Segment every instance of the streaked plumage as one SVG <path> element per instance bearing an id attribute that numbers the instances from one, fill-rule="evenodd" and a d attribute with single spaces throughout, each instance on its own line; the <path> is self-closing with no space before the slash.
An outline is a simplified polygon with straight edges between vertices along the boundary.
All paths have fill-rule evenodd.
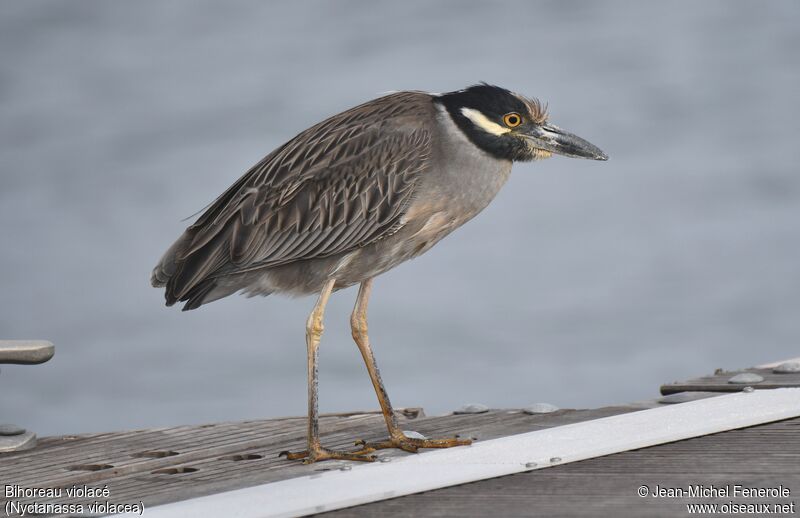
<path id="1" fill-rule="evenodd" d="M 399 447 L 413 452 L 420 447 L 446 447 L 469 443 L 459 439 L 423 440 L 406 438 L 398 428 L 372 356 L 366 332 L 366 309 L 372 278 L 425 251 L 485 208 L 507 180 L 514 161 L 543 159 L 553 154 L 606 160 L 604 153 L 589 143 L 547 123 L 547 113 L 540 103 L 495 86 L 483 84 L 445 94 L 399 92 L 375 99 L 334 116 L 306 130 L 262 159 L 215 201 L 166 252 L 152 273 L 152 285 L 165 288 L 167 305 L 182 301 L 185 311 L 239 291 L 252 295 L 321 293 L 307 326 L 309 358 L 309 449 L 290 458 L 369 460 L 365 450 L 359 453 L 333 452 L 320 447 L 316 425 L 316 356 L 325 304 L 333 291 L 361 282 L 358 299 L 351 321 L 354 339 L 362 352 L 389 427 L 390 441 L 372 447 Z"/>
<path id="2" fill-rule="evenodd" d="M 166 285 L 167 302 L 187 301 L 186 310 L 199 306 L 216 286 L 221 276 L 232 276 L 298 261 L 328 257 L 365 246 L 396 231 L 412 197 L 419 175 L 428 166 L 431 149 L 431 130 L 419 121 L 430 116 L 433 108 L 426 94 L 404 92 L 390 95 L 348 110 L 306 130 L 263 159 L 213 203 L 166 254 L 152 276 L 154 286 Z"/>

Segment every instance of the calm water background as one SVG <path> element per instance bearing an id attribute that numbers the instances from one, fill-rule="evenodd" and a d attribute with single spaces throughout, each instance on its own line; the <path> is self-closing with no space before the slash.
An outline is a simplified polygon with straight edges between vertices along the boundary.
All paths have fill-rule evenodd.
<path id="1" fill-rule="evenodd" d="M 446 91 L 486 80 L 548 101 L 553 122 L 594 142 L 612 157 L 607 163 L 560 159 L 517 165 L 509 183 L 489 209 L 423 256 L 378 278 L 371 306 L 371 333 L 392 402 L 441 414 L 471 401 L 507 408 L 545 400 L 563 407 L 590 407 L 654 396 L 662 382 L 799 355 L 800 345 L 800 2 L 780 2 L 341 2 L 0 2 L 0 338 L 46 338 L 57 344 L 56 358 L 41 367 L 7 366 L 0 376 L 0 421 L 17 422 L 44 434 L 107 430 L 303 414 L 306 407 L 304 323 L 313 299 L 231 297 L 189 313 L 163 307 L 162 293 L 148 286 L 149 269 L 188 223 L 180 221 L 204 206 L 266 153 L 312 123 L 391 89 Z M 355 290 L 336 294 L 328 311 L 321 355 L 321 406 L 324 411 L 376 408 L 375 397 L 346 325 Z"/>

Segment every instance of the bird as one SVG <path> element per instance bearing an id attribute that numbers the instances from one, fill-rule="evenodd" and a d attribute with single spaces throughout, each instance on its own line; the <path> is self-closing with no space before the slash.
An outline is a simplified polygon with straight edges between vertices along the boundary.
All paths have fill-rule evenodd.
<path id="1" fill-rule="evenodd" d="M 368 335 L 367 308 L 375 277 L 423 253 L 482 211 L 493 200 L 509 177 L 513 163 L 539 160 L 556 155 L 604 161 L 609 158 L 597 146 L 550 123 L 546 106 L 537 100 L 492 84 L 480 83 L 446 93 L 403 91 L 390 93 L 341 112 L 303 131 L 261 159 L 205 209 L 164 254 L 151 273 L 151 285 L 165 289 L 166 305 L 184 302 L 184 312 L 235 293 L 252 296 L 276 294 L 317 296 L 306 324 L 308 392 L 307 449 L 280 454 L 307 463 L 331 459 L 373 462 L 376 450 L 395 447 L 412 453 L 422 448 L 443 448 L 470 445 L 471 439 L 409 437 L 400 428 L 377 366 Z M 350 320 L 352 336 L 364 360 L 388 430 L 388 440 L 376 442 L 356 441 L 357 451 L 327 449 L 320 442 L 318 419 L 318 353 L 321 341 L 325 307 L 333 292 L 359 284 Z"/>

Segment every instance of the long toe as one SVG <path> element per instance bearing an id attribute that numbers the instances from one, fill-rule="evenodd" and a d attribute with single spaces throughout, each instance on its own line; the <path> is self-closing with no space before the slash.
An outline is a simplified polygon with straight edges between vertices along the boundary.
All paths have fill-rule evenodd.
<path id="1" fill-rule="evenodd" d="M 376 456 L 369 453 L 375 450 L 363 448 L 357 451 L 352 452 L 329 449 L 322 447 L 296 452 L 283 451 L 278 456 L 284 456 L 289 460 L 296 460 L 303 459 L 303 464 L 309 464 L 320 461 L 329 460 L 343 460 L 367 462 L 372 462 L 376 460 Z"/>
<path id="2" fill-rule="evenodd" d="M 448 448 L 458 446 L 463 446 L 472 444 L 472 439 L 463 439 L 458 437 L 448 438 L 437 438 L 433 439 L 425 438 L 414 438 L 408 437 L 404 435 L 390 437 L 387 441 L 376 442 L 356 441 L 356 445 L 361 447 L 364 452 L 390 448 L 396 448 L 413 453 L 417 452 L 419 448 Z"/>
<path id="3" fill-rule="evenodd" d="M 279 453 L 279 457 L 285 456 L 289 460 L 297 460 L 306 458 L 309 454 L 308 450 L 305 450 L 296 452 L 292 452 L 288 451 L 283 451 Z"/>

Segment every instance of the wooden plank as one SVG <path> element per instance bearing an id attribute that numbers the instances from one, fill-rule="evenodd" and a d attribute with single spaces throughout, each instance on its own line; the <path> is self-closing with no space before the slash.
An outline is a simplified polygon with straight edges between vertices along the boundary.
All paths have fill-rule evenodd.
<path id="1" fill-rule="evenodd" d="M 800 488 L 800 419 L 794 419 L 612 455 L 570 464 L 421 493 L 326 513 L 329 518 L 396 517 L 504 516 L 525 517 L 555 516 L 564 517 L 609 516 L 622 518 L 688 516 L 686 505 L 690 503 L 781 503 L 797 502 L 797 492 Z M 686 487 L 691 484 L 722 487 L 738 484 L 748 487 L 770 488 L 780 486 L 790 488 L 791 497 L 787 499 L 765 498 L 667 498 L 639 497 L 636 492 L 640 486 L 671 488 Z"/>
<path id="2" fill-rule="evenodd" d="M 709 398 L 556 427 L 475 443 L 471 446 L 435 451 L 386 463 L 356 465 L 345 471 L 335 471 L 316 476 L 300 477 L 151 508 L 149 515 L 155 518 L 175 518 L 206 513 L 213 515 L 231 514 L 242 518 L 293 517 L 461 484 L 608 455 L 614 453 L 800 416 L 800 388 L 786 388 Z"/>
<path id="3" fill-rule="evenodd" d="M 114 503 L 143 501 L 148 508 L 153 505 L 337 469 L 344 463 L 328 462 L 308 466 L 276 457 L 281 450 L 305 448 L 306 419 L 298 417 L 230 423 L 44 438 L 39 447 L 29 452 L 0 455 L 0 481 L 24 487 L 66 487 L 83 484 L 97 487 L 108 486 Z M 457 433 L 483 440 L 632 411 L 631 407 L 621 406 L 590 410 L 562 410 L 547 414 L 528 415 L 520 410 L 495 410 L 482 414 L 411 418 L 422 413 L 417 410 L 399 415 L 403 429 L 413 429 L 427 436 L 450 436 Z M 352 448 L 354 439 L 378 440 L 384 438 L 386 433 L 382 416 L 375 412 L 365 414 L 326 415 L 321 422 L 322 440 L 328 447 Z M 113 466 L 96 471 L 73 471 L 69 468 L 79 466 Z M 383 457 L 411 455 L 397 450 L 386 450 L 379 453 Z M 198 471 L 170 474 L 159 470 L 180 470 L 188 466 Z M 88 503 L 90 499 L 73 499 L 75 503 Z M 38 499 L 43 502 L 53 502 L 57 499 Z M 141 456 L 149 451 L 153 456 Z"/>
<path id="4" fill-rule="evenodd" d="M 675 382 L 660 386 L 661 394 L 666 395 L 681 392 L 705 391 L 716 392 L 738 392 L 748 385 L 757 390 L 787 387 L 800 387 L 800 372 L 790 373 L 775 373 L 772 368 L 762 369 L 753 368 L 736 371 L 729 371 L 717 370 L 714 374 L 682 382 Z M 760 382 L 740 383 L 730 383 L 729 380 L 735 376 L 744 373 L 756 374 L 764 379 Z"/>
<path id="5" fill-rule="evenodd" d="M 154 429 L 43 438 L 35 450 L 0 455 L 0 479 L 6 483 L 40 487 L 59 485 L 63 487 L 84 483 L 95 486 L 109 485 L 113 502 L 119 503 L 143 500 L 147 506 L 164 503 L 334 470 L 347 463 L 328 462 L 307 466 L 275 457 L 280 450 L 304 448 L 306 422 L 304 417 L 287 418 Z M 493 410 L 484 414 L 425 417 L 421 409 L 406 409 L 399 418 L 404 429 L 413 429 L 429 436 L 449 436 L 455 433 L 476 438 L 479 442 L 504 436 L 549 428 L 663 405 L 667 400 L 654 400 L 592 410 L 562 410 L 548 414 L 528 415 L 519 410 Z M 383 420 L 377 411 L 324 415 L 321 425 L 324 443 L 330 447 L 349 448 L 356 437 L 375 441 L 386 436 Z M 113 467 L 97 471 L 75 471 L 68 469 L 78 465 L 108 465 Z M 711 392 L 690 392 L 678 396 L 679 401 L 708 396 L 715 389 L 702 388 Z M 387 449 L 379 454 L 385 457 L 402 457 L 410 454 Z M 159 470 L 179 470 L 190 466 L 198 471 L 170 474 Z M 177 452 L 166 456 L 142 456 L 148 452 Z M 796 375 L 779 375 L 782 384 Z"/>
<path id="6" fill-rule="evenodd" d="M 755 366 L 755 368 L 762 369 L 771 369 L 785 363 L 800 363 L 800 357 L 794 357 L 796 358 L 791 358 L 779 361 L 767 363 Z"/>

